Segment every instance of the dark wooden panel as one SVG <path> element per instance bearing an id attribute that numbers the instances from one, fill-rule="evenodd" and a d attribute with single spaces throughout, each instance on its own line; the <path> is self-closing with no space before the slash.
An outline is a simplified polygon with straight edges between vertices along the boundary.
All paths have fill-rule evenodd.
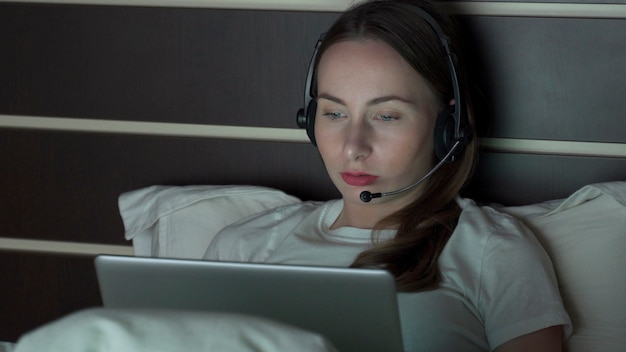
<path id="1" fill-rule="evenodd" d="M 483 136 L 518 138 L 617 142 L 626 143 L 626 126 L 623 110 L 623 93 L 626 89 L 626 44 L 626 20 L 562 18 L 471 17 L 463 19 L 469 40 L 468 57 L 472 62 L 470 71 L 478 87 L 473 91 L 485 107 L 476 118 L 490 120 L 482 125 Z"/>
<path id="2" fill-rule="evenodd" d="M 522 205 L 554 199 L 564 198 L 585 185 L 594 183 L 612 181 L 626 181 L 626 159 L 553 156 L 518 154 L 482 153 L 480 159 L 480 163 L 475 179 L 465 194 L 484 202 L 495 202 L 507 205 Z"/>
<path id="3" fill-rule="evenodd" d="M 0 251 L 0 270 L 2 278 L 2 289 L 0 293 L 0 341 L 15 341 L 24 333 L 53 320 L 80 309 L 102 305 L 93 264 L 93 257 L 78 257 L 43 255 L 24 253 Z"/>
<path id="4" fill-rule="evenodd" d="M 278 188 L 304 199 L 329 199 L 338 195 L 327 176 L 317 150 L 309 144 L 293 144 L 220 140 L 169 138 L 0 130 L 0 232 L 1 236 L 120 244 L 124 244 L 122 223 L 118 212 L 117 197 L 123 192 L 156 184 L 173 185 L 204 184 L 252 184 Z"/>
<path id="5" fill-rule="evenodd" d="M 271 126 L 295 127 L 295 114 L 302 104 L 304 80 L 309 59 L 318 36 L 336 17 L 337 13 L 323 13 L 272 11 L 248 11 L 176 8 L 10 4 L 3 3 L 0 9 L 0 113 L 11 114 L 184 122 L 239 125 L 249 124 Z"/>

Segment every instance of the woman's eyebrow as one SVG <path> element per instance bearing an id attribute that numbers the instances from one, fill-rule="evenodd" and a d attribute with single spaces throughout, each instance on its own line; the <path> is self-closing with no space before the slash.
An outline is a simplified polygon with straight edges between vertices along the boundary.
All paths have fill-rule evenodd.
<path id="1" fill-rule="evenodd" d="M 406 98 L 396 95 L 387 95 L 389 96 L 384 96 L 372 99 L 367 102 L 367 106 L 372 106 L 391 101 L 397 101 L 408 104 L 414 105 L 416 103 Z M 337 103 L 341 105 L 347 105 L 343 100 L 339 98 L 326 93 L 321 93 L 318 95 L 318 99 L 323 99 L 331 101 Z"/>
<path id="2" fill-rule="evenodd" d="M 408 99 L 397 95 L 387 95 L 389 96 L 384 96 L 370 100 L 367 105 L 370 106 L 379 104 L 391 101 L 398 101 L 404 103 L 414 105 L 414 101 Z"/>
<path id="3" fill-rule="evenodd" d="M 319 99 L 323 99 L 331 101 L 341 105 L 346 105 L 344 101 L 343 100 L 339 98 L 326 93 L 321 93 L 316 97 Z"/>

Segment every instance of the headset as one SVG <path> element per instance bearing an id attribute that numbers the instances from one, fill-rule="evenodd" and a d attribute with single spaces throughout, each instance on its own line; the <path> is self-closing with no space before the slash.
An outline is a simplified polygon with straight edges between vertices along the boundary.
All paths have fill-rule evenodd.
<path id="1" fill-rule="evenodd" d="M 450 48 L 449 39 L 435 19 L 423 9 L 415 7 L 416 12 L 429 24 L 439 38 L 444 48 L 452 82 L 455 104 L 447 106 L 438 115 L 434 132 L 434 151 L 438 161 L 443 162 L 453 162 L 463 151 L 472 138 L 471 132 L 463 111 L 463 101 L 460 93 L 455 56 Z M 304 96 L 304 107 L 297 112 L 297 123 L 299 127 L 305 129 L 312 144 L 316 146 L 314 129 L 317 104 L 313 91 L 314 68 L 319 48 L 324 39 L 323 33 L 317 42 L 308 68 Z"/>

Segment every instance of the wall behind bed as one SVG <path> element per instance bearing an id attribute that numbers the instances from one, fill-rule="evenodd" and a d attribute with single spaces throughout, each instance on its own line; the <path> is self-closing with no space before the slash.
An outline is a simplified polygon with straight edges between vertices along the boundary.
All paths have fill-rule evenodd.
<path id="1" fill-rule="evenodd" d="M 350 1 L 309 1 L 225 2 L 230 8 L 211 0 L 173 1 L 94 1 L 89 5 L 68 1 L 0 2 L 0 269 L 3 289 L 0 297 L 0 341 L 14 341 L 23 332 L 76 309 L 101 304 L 91 262 L 96 253 L 132 254 L 117 210 L 117 197 L 123 192 L 155 184 L 253 184 L 278 188 L 302 198 L 322 200 L 338 196 L 324 171 L 316 150 L 307 143 L 305 132 L 295 129 L 295 113 L 302 104 L 304 76 L 316 40 Z M 483 139 L 480 170 L 466 194 L 488 201 L 521 204 L 563 197 L 586 183 L 626 179 L 626 125 L 622 95 L 626 88 L 626 5 L 605 1 L 594 4 L 467 2 L 445 3 L 464 25 L 475 95 L 480 99 L 479 114 Z"/>

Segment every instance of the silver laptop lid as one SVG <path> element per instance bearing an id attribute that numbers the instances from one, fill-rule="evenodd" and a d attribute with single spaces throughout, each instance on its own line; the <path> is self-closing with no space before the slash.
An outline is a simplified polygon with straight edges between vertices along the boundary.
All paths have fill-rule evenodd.
<path id="1" fill-rule="evenodd" d="M 327 338 L 341 351 L 403 351 L 394 279 L 388 272 L 378 270 L 220 262 L 155 258 L 130 257 L 101 255 L 94 260 L 104 307 L 121 308 L 142 307 L 209 311 L 246 314 L 268 318 L 319 333 Z"/>

